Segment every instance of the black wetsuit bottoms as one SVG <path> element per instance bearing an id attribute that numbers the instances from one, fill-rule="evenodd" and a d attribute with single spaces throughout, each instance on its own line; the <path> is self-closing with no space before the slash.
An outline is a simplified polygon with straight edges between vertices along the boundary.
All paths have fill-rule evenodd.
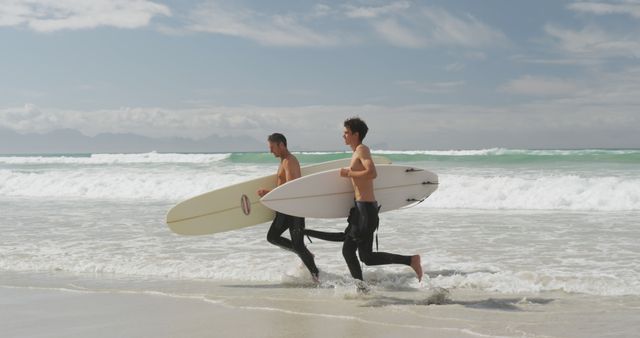
<path id="1" fill-rule="evenodd" d="M 356 279 L 363 280 L 362 271 L 356 253 L 357 250 L 360 260 L 367 265 L 375 265 L 398 264 L 411 265 L 411 256 L 406 256 L 383 252 L 373 252 L 373 245 L 374 233 L 377 228 L 379 223 L 377 202 L 363 202 L 355 201 L 355 207 L 351 209 L 348 220 L 349 224 L 344 232 L 337 233 L 323 232 L 311 230 L 305 230 L 305 234 L 317 238 L 330 241 L 342 241 L 343 245 L 342 252 L 351 274 Z"/>
<path id="2" fill-rule="evenodd" d="M 284 249 L 296 253 L 301 259 L 310 272 L 317 275 L 318 273 L 318 269 L 315 264 L 313 256 L 304 243 L 304 237 L 305 219 L 277 212 L 276 215 L 267 234 L 267 240 L 271 243 L 276 245 Z M 288 239 L 281 236 L 287 229 L 289 229 L 291 240 Z"/>
<path id="3" fill-rule="evenodd" d="M 379 223 L 377 202 L 362 202 L 356 201 L 355 206 L 357 214 L 355 217 L 356 222 L 350 223 L 345 232 L 346 237 L 343 244 L 342 252 L 352 276 L 357 279 L 363 280 L 362 271 L 356 255 L 357 250 L 361 261 L 367 265 L 375 265 L 398 264 L 411 265 L 411 256 L 406 256 L 382 252 L 373 252 L 372 248 L 373 244 L 374 233 L 377 228 Z"/>

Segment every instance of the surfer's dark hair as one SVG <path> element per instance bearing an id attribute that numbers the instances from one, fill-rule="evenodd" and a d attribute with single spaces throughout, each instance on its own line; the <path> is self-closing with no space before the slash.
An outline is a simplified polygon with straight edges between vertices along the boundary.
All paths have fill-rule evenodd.
<path id="1" fill-rule="evenodd" d="M 358 132 L 360 142 L 362 142 L 366 135 L 368 131 L 368 128 L 366 124 L 363 120 L 358 117 L 353 117 L 344 121 L 344 127 L 348 128 L 352 133 Z"/>
<path id="2" fill-rule="evenodd" d="M 270 135 L 269 134 L 268 141 L 270 142 L 278 144 L 282 143 L 286 148 L 287 146 L 287 142 L 286 138 L 283 134 L 279 133 L 274 133 Z"/>

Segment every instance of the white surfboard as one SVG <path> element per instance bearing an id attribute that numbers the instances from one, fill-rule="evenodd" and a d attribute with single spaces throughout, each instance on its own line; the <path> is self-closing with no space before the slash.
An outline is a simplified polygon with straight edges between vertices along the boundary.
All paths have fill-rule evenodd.
<path id="1" fill-rule="evenodd" d="M 277 183 L 276 175 L 274 174 L 207 192 L 184 201 L 171 208 L 166 217 L 166 222 L 172 231 L 182 235 L 204 235 L 237 229 L 271 221 L 274 217 L 274 211 L 259 203 L 259 197 L 256 192 L 259 188 L 274 189 Z M 351 158 L 337 160 L 301 167 L 301 172 L 303 176 L 332 169 L 336 169 L 349 166 Z M 377 164 L 392 163 L 385 157 L 374 156 L 374 162 Z"/>
<path id="2" fill-rule="evenodd" d="M 278 187 L 263 197 L 260 201 L 269 208 L 287 214 L 301 217 L 324 218 L 336 218 L 347 217 L 354 204 L 354 191 L 350 178 L 341 177 L 338 170 L 331 170 L 310 175 L 286 183 Z M 408 166 L 390 165 L 376 165 L 377 177 L 374 181 L 374 193 L 382 212 L 398 209 L 420 203 L 436 190 L 438 186 L 438 178 L 436 174 L 426 170 Z"/>

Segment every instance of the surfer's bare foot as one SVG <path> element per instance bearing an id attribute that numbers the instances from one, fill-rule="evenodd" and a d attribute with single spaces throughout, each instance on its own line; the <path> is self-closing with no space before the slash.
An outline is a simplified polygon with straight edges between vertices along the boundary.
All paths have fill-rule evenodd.
<path id="1" fill-rule="evenodd" d="M 415 255 L 411 257 L 411 266 L 416 273 L 416 274 L 419 281 L 420 283 L 423 275 L 423 274 L 420 255 Z"/>

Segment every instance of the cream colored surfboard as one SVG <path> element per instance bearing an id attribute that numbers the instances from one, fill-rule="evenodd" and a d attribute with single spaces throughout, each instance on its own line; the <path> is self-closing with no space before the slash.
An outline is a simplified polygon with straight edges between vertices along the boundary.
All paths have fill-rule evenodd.
<path id="1" fill-rule="evenodd" d="M 262 198 L 261 202 L 269 208 L 287 214 L 302 217 L 325 218 L 334 218 L 347 217 L 350 209 L 354 204 L 354 191 L 350 178 L 341 177 L 336 169 L 306 176 L 296 180 L 288 182 L 276 188 Z M 426 170 L 409 166 L 391 165 L 376 165 L 377 177 L 374 181 L 374 193 L 382 212 L 398 209 L 416 204 L 424 200 L 438 188 L 438 178 L 436 174 Z"/>
<path id="2" fill-rule="evenodd" d="M 173 232 L 183 235 L 205 235 L 237 229 L 271 221 L 274 216 L 274 211 L 259 203 L 259 197 L 256 193 L 258 189 L 263 188 L 271 190 L 276 187 L 276 175 L 274 174 L 218 189 L 192 198 L 180 203 L 170 209 L 166 217 L 166 221 L 169 227 Z M 350 158 L 346 158 L 302 167 L 301 171 L 303 176 L 315 173 L 349 166 Z M 374 156 L 374 162 L 377 164 L 392 163 L 385 157 Z"/>

